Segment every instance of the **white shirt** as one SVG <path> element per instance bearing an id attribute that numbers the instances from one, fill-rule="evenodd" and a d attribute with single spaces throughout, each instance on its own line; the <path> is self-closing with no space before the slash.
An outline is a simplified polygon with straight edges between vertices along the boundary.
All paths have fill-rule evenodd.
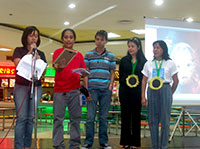
<path id="1" fill-rule="evenodd" d="M 175 63 L 171 60 L 170 59 L 168 60 L 163 60 L 163 62 L 162 66 L 160 70 L 159 76 L 163 81 L 163 83 L 171 83 L 173 79 L 172 78 L 173 75 L 177 73 L 178 73 Z M 157 76 L 157 72 L 155 62 L 154 60 L 148 60 L 145 64 L 142 71 L 143 75 L 147 77 L 148 78 L 147 82 L 149 82 L 151 79 L 152 78 Z M 158 67 L 159 68 L 161 61 L 157 61 Z"/>

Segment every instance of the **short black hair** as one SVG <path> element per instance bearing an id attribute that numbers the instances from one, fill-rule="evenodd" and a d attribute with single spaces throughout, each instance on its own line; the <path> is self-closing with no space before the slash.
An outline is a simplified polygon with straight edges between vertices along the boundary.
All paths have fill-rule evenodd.
<path id="1" fill-rule="evenodd" d="M 21 41 L 23 45 L 23 46 L 27 48 L 27 43 L 28 45 L 27 40 L 28 35 L 29 35 L 33 32 L 37 31 L 38 33 L 38 39 L 36 44 L 38 48 L 38 46 L 39 46 L 41 41 L 40 38 L 40 31 L 34 26 L 29 26 L 25 28 L 22 36 Z"/>
<path id="2" fill-rule="evenodd" d="M 171 59 L 169 56 L 167 44 L 162 40 L 158 40 L 154 42 L 153 41 L 153 46 L 158 43 L 159 45 L 163 50 L 162 58 L 165 60 Z M 155 60 L 155 57 L 154 58 Z"/>
<path id="3" fill-rule="evenodd" d="M 71 31 L 73 35 L 75 40 L 76 40 L 76 34 L 74 30 L 70 28 L 67 28 L 63 30 L 61 36 L 61 40 L 63 40 L 64 35 L 66 31 Z"/>
<path id="4" fill-rule="evenodd" d="M 100 36 L 106 38 L 104 39 L 108 40 L 108 33 L 104 30 L 100 30 L 96 32 L 95 37 L 96 39 L 96 36 Z"/>

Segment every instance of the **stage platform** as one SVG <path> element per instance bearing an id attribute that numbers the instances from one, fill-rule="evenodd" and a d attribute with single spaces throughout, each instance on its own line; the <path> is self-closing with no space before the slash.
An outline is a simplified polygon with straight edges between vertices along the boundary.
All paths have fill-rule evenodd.
<path id="1" fill-rule="evenodd" d="M 200 139 L 199 137 L 195 137 L 189 136 L 191 137 L 175 137 L 171 143 L 169 145 L 169 149 L 199 149 L 200 147 Z M 53 149 L 52 144 L 52 139 L 44 138 L 42 139 L 37 139 L 37 149 Z M 4 143 L 0 145 L 0 149 L 14 149 L 13 145 L 14 143 L 14 139 L 12 138 L 7 138 Z M 112 147 L 114 149 L 120 149 L 119 142 L 119 136 L 115 136 L 117 137 L 109 137 L 109 143 Z M 142 143 L 141 149 L 150 149 L 151 147 L 151 142 L 150 137 L 146 137 L 141 139 Z M 91 148 L 94 149 L 99 149 L 98 138 L 95 138 L 93 147 Z M 68 139 L 69 141 L 68 137 L 65 141 L 66 149 L 68 149 Z M 33 141 L 31 149 L 34 149 L 34 143 Z M 83 138 L 82 141 L 82 145 L 84 141 L 84 139 Z"/>

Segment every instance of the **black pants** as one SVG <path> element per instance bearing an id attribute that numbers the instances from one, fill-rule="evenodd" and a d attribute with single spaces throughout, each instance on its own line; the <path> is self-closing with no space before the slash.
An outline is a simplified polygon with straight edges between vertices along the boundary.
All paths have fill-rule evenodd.
<path id="1" fill-rule="evenodd" d="M 128 95 L 130 96 L 125 98 L 127 99 L 120 99 L 121 101 L 121 132 L 120 145 L 128 145 L 133 146 L 140 147 L 141 143 L 140 137 L 141 117 L 141 97 L 140 95 L 136 96 L 138 97 L 137 99 L 135 94 L 134 96 Z"/>

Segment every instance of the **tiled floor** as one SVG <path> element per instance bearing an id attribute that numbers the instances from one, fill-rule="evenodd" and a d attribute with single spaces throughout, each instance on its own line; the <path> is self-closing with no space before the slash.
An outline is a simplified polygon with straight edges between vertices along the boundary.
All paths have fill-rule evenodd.
<path id="1" fill-rule="evenodd" d="M 42 124 L 39 123 L 38 122 L 36 147 L 35 147 L 34 134 L 33 132 L 33 136 L 32 149 L 52 149 L 52 125 L 50 124 L 45 124 L 43 121 Z M 196 137 L 194 132 L 191 133 L 190 136 L 185 137 L 181 137 L 179 132 L 177 132 L 175 136 L 169 145 L 169 148 L 174 149 L 179 149 L 177 148 L 184 149 L 200 149 L 200 137 Z M 116 135 L 116 130 L 114 126 L 112 126 L 111 131 L 109 135 L 109 143 L 112 147 L 114 149 L 118 149 L 121 147 L 119 146 L 120 134 Z M 7 137 L 1 145 L 0 143 L 0 149 L 13 149 L 14 134 L 14 130 L 12 128 L 11 130 Z M 151 139 L 149 135 L 149 130 L 146 131 L 146 137 L 143 137 L 143 131 L 142 129 L 141 140 L 142 144 L 141 149 L 146 149 L 151 147 Z M 96 133 L 94 142 L 93 149 L 97 149 L 99 148 L 98 141 L 98 134 Z M 84 124 L 81 124 L 81 131 L 82 145 L 84 142 L 85 135 L 84 128 Z M 65 135 L 64 134 L 66 148 L 68 148 L 69 133 L 68 135 L 67 131 Z M 0 131 L 0 142 L 8 130 L 9 129 L 5 129 L 5 131 Z M 9 121 L 7 120 L 6 126 L 10 126 L 11 124 L 11 120 Z M 64 129 L 67 130 L 67 124 Z M 0 124 L 1 126 L 2 122 L 0 119 Z"/>

